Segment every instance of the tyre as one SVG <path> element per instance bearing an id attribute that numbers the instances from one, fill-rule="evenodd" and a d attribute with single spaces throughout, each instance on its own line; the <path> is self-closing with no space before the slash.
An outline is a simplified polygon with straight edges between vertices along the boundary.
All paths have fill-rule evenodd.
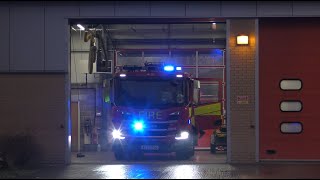
<path id="1" fill-rule="evenodd" d="M 198 138 L 199 140 L 198 134 L 194 134 L 193 137 L 193 143 L 194 145 L 198 145 Z"/>
<path id="2" fill-rule="evenodd" d="M 216 145 L 215 144 L 211 144 L 210 146 L 210 150 L 212 154 L 215 154 L 216 152 Z"/>
<path id="3" fill-rule="evenodd" d="M 190 157 L 194 156 L 195 155 L 195 151 L 194 146 L 192 150 L 190 153 Z"/>

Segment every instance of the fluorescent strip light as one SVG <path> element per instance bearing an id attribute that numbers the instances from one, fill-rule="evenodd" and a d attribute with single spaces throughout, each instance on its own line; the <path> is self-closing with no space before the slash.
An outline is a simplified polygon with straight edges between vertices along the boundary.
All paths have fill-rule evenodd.
<path id="1" fill-rule="evenodd" d="M 80 29 L 81 30 L 85 30 L 85 29 L 81 24 L 77 24 L 77 25 Z"/>

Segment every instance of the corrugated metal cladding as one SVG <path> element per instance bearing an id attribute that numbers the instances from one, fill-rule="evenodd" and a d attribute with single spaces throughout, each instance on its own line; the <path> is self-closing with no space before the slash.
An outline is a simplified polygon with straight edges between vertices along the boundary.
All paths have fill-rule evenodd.
<path id="1" fill-rule="evenodd" d="M 41 1 L 39 2 L 1 2 L 0 21 L 2 25 L 0 32 L 2 39 L 0 46 L 1 57 L 0 68 L 0 72 L 28 72 L 32 71 L 45 72 L 68 72 L 68 42 L 67 35 L 68 29 L 67 22 L 67 18 L 111 18 L 115 17 L 134 18 L 142 17 L 167 18 L 178 18 L 201 17 L 205 18 L 262 17 L 320 16 L 320 2 L 288 1 L 274 1 L 270 2 L 262 1 L 196 1 L 192 2 L 174 1 L 140 1 L 136 2 L 126 1 L 108 1 L 104 2 L 100 1 L 92 2 L 49 2 Z"/>
<path id="2" fill-rule="evenodd" d="M 260 104 L 260 158 L 263 160 L 269 159 L 286 160 L 320 160 L 320 138 L 319 134 L 320 118 L 319 110 L 320 94 L 320 85 L 317 80 L 319 76 L 319 69 L 320 63 L 319 58 L 320 54 L 319 50 L 320 32 L 319 18 L 311 19 L 302 18 L 304 19 L 264 19 L 260 20 L 259 31 L 259 38 Z"/>

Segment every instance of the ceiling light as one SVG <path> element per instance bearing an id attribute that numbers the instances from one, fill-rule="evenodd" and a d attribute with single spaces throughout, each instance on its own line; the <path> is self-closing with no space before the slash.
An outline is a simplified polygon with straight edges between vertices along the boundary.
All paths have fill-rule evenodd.
<path id="1" fill-rule="evenodd" d="M 216 23 L 212 23 L 212 26 L 211 26 L 213 30 L 216 30 L 217 26 Z"/>
<path id="2" fill-rule="evenodd" d="M 85 29 L 81 24 L 77 24 L 77 25 L 80 29 L 81 30 L 85 30 Z"/>

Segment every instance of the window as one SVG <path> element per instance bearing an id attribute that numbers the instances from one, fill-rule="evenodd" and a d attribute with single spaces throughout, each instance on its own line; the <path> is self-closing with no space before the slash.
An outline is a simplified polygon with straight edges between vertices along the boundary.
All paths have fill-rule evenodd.
<path id="1" fill-rule="evenodd" d="M 288 134 L 298 134 L 302 132 L 303 126 L 302 128 L 302 123 L 298 122 L 284 122 L 282 123 L 281 123 L 280 127 L 281 133 Z"/>
<path id="2" fill-rule="evenodd" d="M 200 50 L 198 55 L 199 61 L 199 65 L 214 66 L 220 65 L 224 65 L 223 58 L 223 50 L 221 49 L 214 49 L 210 50 L 207 51 L 205 50 Z"/>
<path id="3" fill-rule="evenodd" d="M 301 90 L 302 86 L 302 81 L 298 79 L 284 79 L 280 81 L 280 86 L 281 90 Z"/>
<path id="4" fill-rule="evenodd" d="M 219 84 L 201 84 L 201 89 L 200 94 L 201 104 L 211 103 L 218 102 L 219 102 Z"/>
<path id="5" fill-rule="evenodd" d="M 300 112 L 302 109 L 302 102 L 300 101 L 282 101 L 280 104 L 280 110 L 284 112 Z"/>
<path id="6" fill-rule="evenodd" d="M 197 77 L 202 78 L 218 78 L 222 79 L 223 77 L 223 68 L 199 68 L 199 76 Z"/>

